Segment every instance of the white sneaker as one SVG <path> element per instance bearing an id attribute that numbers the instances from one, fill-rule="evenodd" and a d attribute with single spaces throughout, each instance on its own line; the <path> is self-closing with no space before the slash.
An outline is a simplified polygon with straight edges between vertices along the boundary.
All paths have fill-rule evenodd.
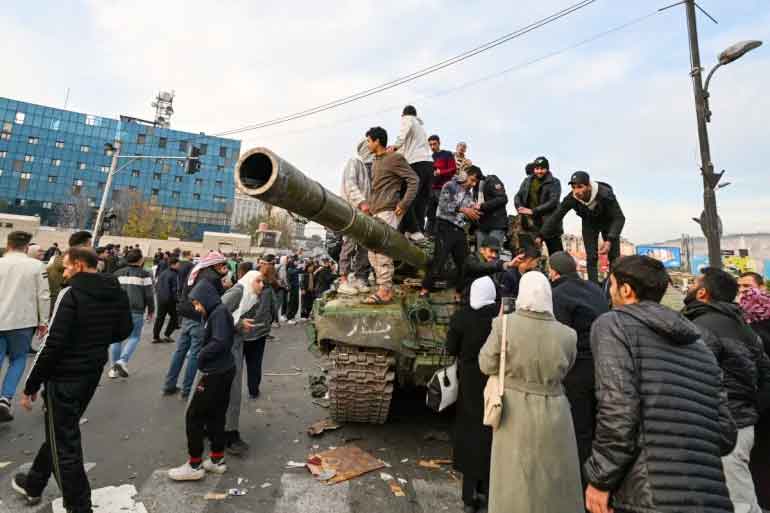
<path id="1" fill-rule="evenodd" d="M 281 317 L 280 315 L 280 322 L 284 323 L 288 321 L 287 317 L 282 315 Z"/>
<path id="2" fill-rule="evenodd" d="M 340 284 L 337 290 L 338 293 L 344 295 L 355 295 L 359 293 L 359 290 L 357 286 L 350 282 L 346 282 Z"/>
<path id="3" fill-rule="evenodd" d="M 210 459 L 205 459 L 202 465 L 203 469 L 207 472 L 217 474 L 223 474 L 227 471 L 227 467 L 223 458 L 218 464 L 214 462 Z"/>
<path id="4" fill-rule="evenodd" d="M 113 365 L 108 372 L 108 378 L 112 379 L 116 379 L 120 376 L 117 369 L 117 365 Z"/>
<path id="5" fill-rule="evenodd" d="M 197 481 L 204 478 L 206 472 L 202 466 L 196 469 L 192 467 L 189 462 L 189 461 L 179 467 L 168 470 L 168 477 L 174 481 Z"/>
<path id="6" fill-rule="evenodd" d="M 294 325 L 298 322 L 294 319 L 292 319 L 287 321 L 287 324 L 292 325 Z"/>
<path id="7" fill-rule="evenodd" d="M 409 233 L 408 238 L 414 242 L 421 242 L 425 240 L 426 238 L 422 232 L 416 232 L 411 234 L 410 235 Z"/>

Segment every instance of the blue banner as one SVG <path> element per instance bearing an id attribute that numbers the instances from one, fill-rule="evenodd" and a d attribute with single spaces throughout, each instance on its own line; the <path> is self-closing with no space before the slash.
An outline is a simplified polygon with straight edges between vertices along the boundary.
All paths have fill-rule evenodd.
<path id="1" fill-rule="evenodd" d="M 658 260 L 662 262 L 666 268 L 681 268 L 682 266 L 681 247 L 647 246 L 636 246 L 636 253 L 639 255 L 645 255 Z"/>

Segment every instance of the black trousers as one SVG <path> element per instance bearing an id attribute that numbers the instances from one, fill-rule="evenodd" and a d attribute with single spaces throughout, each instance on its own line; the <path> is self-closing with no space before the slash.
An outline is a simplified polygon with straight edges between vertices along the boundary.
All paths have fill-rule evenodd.
<path id="1" fill-rule="evenodd" d="M 555 254 L 553 253 L 559 252 L 564 250 L 562 241 L 561 236 L 551 238 L 543 240 L 546 245 L 548 252 L 549 256 Z"/>
<path id="2" fill-rule="evenodd" d="M 619 237 L 608 237 L 606 228 L 594 226 L 583 220 L 582 227 L 582 232 L 586 255 L 586 265 L 589 280 L 598 283 L 598 238 L 600 233 L 604 241 L 610 241 L 611 245 L 608 257 L 611 266 L 614 261 L 620 256 L 620 241 Z"/>
<path id="3" fill-rule="evenodd" d="M 97 388 L 101 375 L 101 373 L 90 376 L 85 376 L 74 382 L 46 382 L 43 397 L 46 409 L 45 420 L 46 441 L 42 444 L 29 471 L 27 481 L 27 490 L 30 495 L 40 497 L 52 473 L 56 480 L 62 493 L 64 507 L 73 513 L 92 513 L 91 488 L 83 464 L 83 456 L 79 421 L 89 404 Z"/>
<path id="4" fill-rule="evenodd" d="M 188 444 L 188 450 L 190 458 L 201 458 L 204 450 L 204 433 L 207 433 L 210 441 L 210 452 L 215 453 L 220 453 L 224 451 L 226 442 L 225 433 L 226 414 L 229 405 L 230 391 L 236 371 L 234 367 L 227 371 L 215 374 L 206 374 L 202 375 L 195 389 L 186 414 L 186 429 Z"/>
<path id="5" fill-rule="evenodd" d="M 287 319 L 290 320 L 294 318 L 297 313 L 299 306 L 299 291 L 298 287 L 291 287 L 289 291 L 288 298 Z"/>
<path id="6" fill-rule="evenodd" d="M 315 298 L 315 293 L 311 291 L 307 291 L 303 294 L 302 303 L 302 309 L 301 316 L 305 318 L 309 318 L 313 305 Z"/>
<path id="7" fill-rule="evenodd" d="M 489 479 L 484 480 L 472 479 L 467 479 L 463 476 L 462 487 L 462 500 L 465 505 L 476 505 L 475 498 L 476 494 L 482 494 L 488 496 L 489 492 Z"/>
<path id="8" fill-rule="evenodd" d="M 464 264 L 467 254 L 467 239 L 465 231 L 450 222 L 438 218 L 436 226 L 436 241 L 434 257 L 422 283 L 422 287 L 429 290 L 433 288 L 436 277 L 442 273 L 448 258 L 451 256 L 457 270 L 457 274 L 455 288 L 457 292 L 462 292 L 464 277 Z"/>
<path id="9" fill-rule="evenodd" d="M 563 383 L 566 395 L 570 404 L 577 444 L 583 489 L 585 489 L 588 483 L 583 472 L 583 465 L 591 454 L 595 428 L 596 410 L 597 406 L 595 392 L 594 364 L 593 359 L 577 359 L 571 370 L 565 377 Z"/>
<path id="10" fill-rule="evenodd" d="M 416 196 L 405 215 L 400 224 L 399 229 L 402 233 L 424 232 L 426 212 L 430 198 L 433 175 L 433 163 L 428 161 L 412 163 L 410 166 L 418 177 L 419 182 Z M 405 192 L 405 186 L 403 192 Z"/>
<path id="11" fill-rule="evenodd" d="M 153 338 L 157 340 L 159 336 L 167 315 L 169 316 L 169 322 L 166 327 L 165 332 L 165 337 L 170 337 L 174 330 L 179 327 L 178 323 L 177 306 L 176 301 L 172 300 L 167 302 L 159 302 L 157 313 L 153 328 Z"/>
<path id="12" fill-rule="evenodd" d="M 425 232 L 431 235 L 435 235 L 436 229 L 436 213 L 441 190 L 432 189 L 430 192 L 427 208 L 426 217 L 427 215 L 427 223 Z"/>
<path id="13" fill-rule="evenodd" d="M 262 365 L 266 341 L 266 337 L 255 340 L 244 341 L 243 347 L 247 373 L 247 385 L 250 396 L 258 396 L 262 377 Z"/>

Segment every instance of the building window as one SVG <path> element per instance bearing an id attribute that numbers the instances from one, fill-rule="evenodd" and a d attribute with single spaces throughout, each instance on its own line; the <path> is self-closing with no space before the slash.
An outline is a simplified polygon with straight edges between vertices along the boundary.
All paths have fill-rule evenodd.
<path id="1" fill-rule="evenodd" d="M 42 208 L 46 209 L 50 209 L 49 210 L 53 208 L 52 202 L 48 201 L 46 201 L 42 203 Z"/>
<path id="2" fill-rule="evenodd" d="M 73 181 L 72 191 L 72 195 L 79 196 L 81 192 L 83 184 L 83 181 L 77 179 Z"/>
<path id="3" fill-rule="evenodd" d="M 168 162 L 164 162 L 162 165 L 162 171 L 168 173 L 166 172 L 170 172 L 171 168 L 171 164 Z M 179 162 L 184 162 L 180 160 Z"/>
<path id="4" fill-rule="evenodd" d="M 13 126 L 11 122 L 5 122 L 3 123 L 2 132 L 11 134 Z"/>
<path id="5" fill-rule="evenodd" d="M 90 151 L 90 147 L 87 145 L 81 145 L 80 148 L 80 152 L 87 153 Z"/>
<path id="6" fill-rule="evenodd" d="M 160 137 L 159 140 L 159 148 L 166 148 L 167 144 L 167 138 L 165 137 Z"/>
<path id="7" fill-rule="evenodd" d="M 201 198 L 201 197 L 200 193 L 193 193 L 193 199 L 196 200 L 200 200 Z"/>
<path id="8" fill-rule="evenodd" d="M 153 180 L 160 180 L 161 178 L 161 173 L 155 172 L 153 174 Z"/>
<path id="9" fill-rule="evenodd" d="M 53 175 L 49 175 L 48 178 L 48 183 L 57 183 L 57 176 Z"/>
<path id="10" fill-rule="evenodd" d="M 3 171 L 4 170 L 0 169 L 0 177 L 3 176 Z"/>
<path id="11" fill-rule="evenodd" d="M 16 112 L 14 122 L 17 124 L 24 124 L 26 116 L 26 114 L 22 112 Z"/>
<path id="12" fill-rule="evenodd" d="M 61 159 L 52 159 L 51 161 L 51 165 L 55 167 L 59 167 L 60 166 L 62 162 Z"/>
<path id="13" fill-rule="evenodd" d="M 203 180 L 200 178 L 196 178 L 194 183 L 195 183 L 196 186 L 201 186 L 203 184 Z"/>
<path id="14" fill-rule="evenodd" d="M 104 173 L 109 173 L 110 169 L 110 166 L 103 165 L 101 166 L 100 167 L 100 171 Z"/>
<path id="15" fill-rule="evenodd" d="M 7 132 L 3 132 L 1 133 L 0 134 L 0 140 L 9 141 L 11 138 L 11 134 Z"/>
<path id="16" fill-rule="evenodd" d="M 19 160 L 14 160 L 13 164 L 13 168 L 15 172 L 21 172 L 22 170 L 23 165 L 23 161 Z"/>
<path id="17" fill-rule="evenodd" d="M 134 177 L 140 177 L 141 174 L 139 170 L 135 169 L 133 171 L 132 169 L 131 176 Z"/>
<path id="18" fill-rule="evenodd" d="M 83 184 L 83 180 L 79 179 L 74 179 L 73 181 L 73 185 L 80 186 L 84 185 Z"/>
<path id="19" fill-rule="evenodd" d="M 27 172 L 22 172 L 20 175 L 20 179 L 23 180 L 30 180 L 32 176 L 31 173 Z"/>
<path id="20" fill-rule="evenodd" d="M 226 202 L 226 198 L 222 196 L 216 196 L 215 194 L 214 199 L 214 201 L 218 203 L 224 203 Z"/>
<path id="21" fill-rule="evenodd" d="M 34 162 L 34 156 L 29 154 L 26 154 L 24 157 L 24 161 L 29 163 Z"/>
<path id="22" fill-rule="evenodd" d="M 216 181 L 215 183 L 215 187 L 220 188 L 224 187 L 223 186 L 223 182 L 221 181 Z"/>
<path id="23" fill-rule="evenodd" d="M 3 150 L 1 151 L 0 152 L 0 158 L 6 158 L 7 156 L 7 151 Z"/>
<path id="24" fill-rule="evenodd" d="M 34 136 L 30 136 L 29 138 L 28 136 L 28 144 L 35 144 L 33 145 L 39 144 L 39 137 Z"/>
<path id="25" fill-rule="evenodd" d="M 24 206 L 26 205 L 26 201 L 25 199 L 17 198 L 15 200 L 15 205 L 18 206 Z"/>
<path id="26" fill-rule="evenodd" d="M 224 146 L 220 146 L 219 152 L 219 156 L 223 158 L 226 158 L 227 156 L 227 148 Z"/>
<path id="27" fill-rule="evenodd" d="M 111 145 L 107 145 L 104 149 L 104 155 L 107 156 L 113 156 L 114 152 L 114 150 L 112 146 Z"/>
<path id="28" fill-rule="evenodd" d="M 180 192 L 178 191 L 172 191 L 171 197 L 173 198 L 171 199 L 179 199 L 180 197 Z"/>
<path id="29" fill-rule="evenodd" d="M 51 130 L 58 131 L 60 127 L 60 120 L 55 119 L 51 121 Z"/>
<path id="30" fill-rule="evenodd" d="M 217 172 L 223 173 L 224 171 L 224 166 L 220 165 L 218 165 L 217 168 Z"/>
<path id="31" fill-rule="evenodd" d="M 80 170 L 85 170 L 86 168 L 86 163 L 84 162 L 78 162 L 77 164 L 77 168 Z"/>
<path id="32" fill-rule="evenodd" d="M 130 185 L 128 188 L 129 191 L 131 192 L 135 192 L 137 191 L 137 187 L 134 185 Z"/>
<path id="33" fill-rule="evenodd" d="M 182 183 L 182 177 L 180 176 L 175 176 L 174 178 L 174 182 L 177 183 Z"/>
<path id="34" fill-rule="evenodd" d="M 146 134 L 137 134 L 137 144 L 145 144 L 146 142 Z"/>
<path id="35" fill-rule="evenodd" d="M 179 151 L 181 151 L 186 152 L 188 147 L 188 141 L 180 141 L 179 146 Z"/>
<path id="36" fill-rule="evenodd" d="M 207 144 L 200 144 L 199 148 L 200 150 L 200 155 L 206 155 L 207 153 Z"/>
<path id="37" fill-rule="evenodd" d="M 152 190 L 151 188 L 151 196 L 153 197 L 157 197 L 159 194 L 159 189 L 157 189 L 153 188 Z"/>
<path id="38" fill-rule="evenodd" d="M 57 140 L 55 143 L 55 147 L 59 149 L 63 149 L 64 147 L 64 141 Z"/>
<path id="39" fill-rule="evenodd" d="M 86 115 L 85 122 L 86 125 L 91 126 L 95 126 L 99 125 L 98 119 L 96 116 L 90 115 Z"/>
<path id="40" fill-rule="evenodd" d="M 97 187 L 99 191 L 103 191 L 105 186 L 105 182 L 99 182 Z"/>
<path id="41" fill-rule="evenodd" d="M 94 207 L 97 205 L 96 200 L 96 198 L 90 197 L 88 199 L 88 204 L 90 207 Z"/>

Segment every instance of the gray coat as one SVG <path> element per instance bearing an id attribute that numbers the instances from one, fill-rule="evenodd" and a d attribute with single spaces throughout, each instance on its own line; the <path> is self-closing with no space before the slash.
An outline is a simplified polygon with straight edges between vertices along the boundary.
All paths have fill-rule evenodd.
<path id="1" fill-rule="evenodd" d="M 584 511 L 583 497 L 576 441 L 569 403 L 563 391 L 562 381 L 575 361 L 577 336 L 575 331 L 555 320 L 551 314 L 519 310 L 506 317 L 508 333 L 502 419 L 499 428 L 494 432 L 490 476 L 489 513 L 525 512 L 530 513 L 566 513 Z M 497 317 L 493 322 L 491 332 L 479 355 L 480 370 L 485 374 L 496 375 L 499 371 L 502 321 Z"/>
<path id="2" fill-rule="evenodd" d="M 272 322 L 277 304 L 274 297 L 274 293 L 271 287 L 265 286 L 260 296 L 258 302 L 249 311 L 242 315 L 242 318 L 253 320 L 256 324 L 255 328 L 244 333 L 241 328 L 242 324 L 240 320 L 236 326 L 236 333 L 245 341 L 250 341 L 262 338 L 269 334 Z M 236 284 L 223 295 L 222 301 L 231 313 L 237 309 L 243 296 L 243 286 L 240 284 Z"/>

